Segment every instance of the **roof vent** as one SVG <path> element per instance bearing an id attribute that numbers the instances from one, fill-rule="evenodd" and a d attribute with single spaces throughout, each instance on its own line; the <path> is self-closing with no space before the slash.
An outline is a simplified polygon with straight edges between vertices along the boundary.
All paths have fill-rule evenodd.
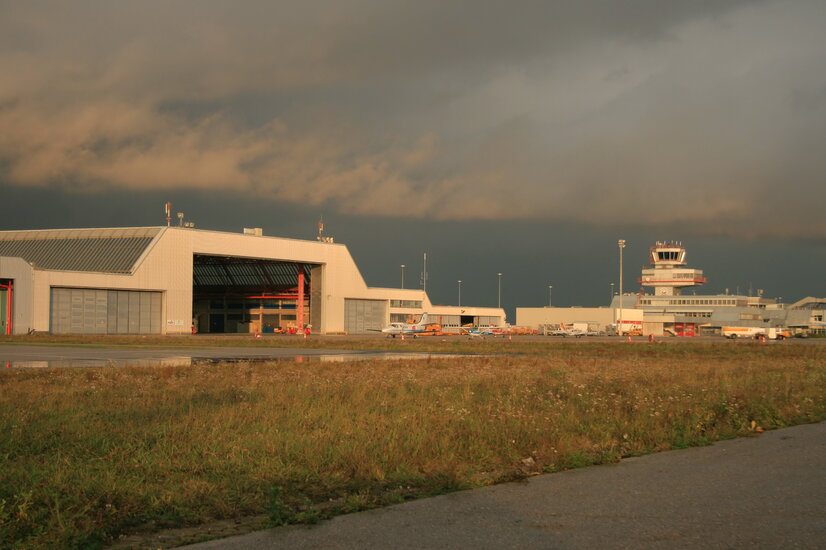
<path id="1" fill-rule="evenodd" d="M 243 235 L 263 236 L 263 229 L 261 228 L 243 228 Z"/>

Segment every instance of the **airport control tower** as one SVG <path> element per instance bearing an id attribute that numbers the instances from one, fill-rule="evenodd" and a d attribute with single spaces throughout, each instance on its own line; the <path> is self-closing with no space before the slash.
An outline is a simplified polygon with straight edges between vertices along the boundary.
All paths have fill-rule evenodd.
<path id="1" fill-rule="evenodd" d="M 650 262 L 654 268 L 642 268 L 642 276 L 639 281 L 642 286 L 654 288 L 654 296 L 664 296 L 681 295 L 681 288 L 697 286 L 706 282 L 702 270 L 687 268 L 685 259 L 686 253 L 685 247 L 679 242 L 658 242 L 649 248 Z"/>

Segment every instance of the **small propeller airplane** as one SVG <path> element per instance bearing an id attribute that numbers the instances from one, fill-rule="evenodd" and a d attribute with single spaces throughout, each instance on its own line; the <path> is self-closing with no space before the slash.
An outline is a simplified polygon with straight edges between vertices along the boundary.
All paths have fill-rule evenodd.
<path id="1" fill-rule="evenodd" d="M 396 322 L 391 323 L 381 329 L 370 329 L 370 330 L 384 333 L 393 338 L 394 338 L 398 335 L 405 336 L 409 335 L 415 337 L 420 334 L 434 333 L 436 330 L 428 330 L 428 312 L 423 313 L 419 322 L 412 324 Z"/>
<path id="2" fill-rule="evenodd" d="M 462 333 L 472 337 L 479 337 L 483 338 L 487 336 L 504 336 L 510 333 L 512 326 L 507 323 L 505 325 L 501 326 L 471 327 L 462 327 Z"/>

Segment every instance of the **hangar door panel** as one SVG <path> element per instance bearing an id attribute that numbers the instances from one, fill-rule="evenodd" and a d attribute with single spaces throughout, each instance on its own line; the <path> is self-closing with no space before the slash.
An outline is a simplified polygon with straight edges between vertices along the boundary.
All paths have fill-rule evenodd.
<path id="1" fill-rule="evenodd" d="M 381 300 L 345 299 L 345 331 L 349 334 L 361 334 L 370 332 L 376 330 L 381 330 L 385 323 L 386 315 L 387 301 Z"/>
<path id="2" fill-rule="evenodd" d="M 57 334 L 161 334 L 161 292 L 65 288 L 51 288 L 51 307 L 50 332 Z"/>

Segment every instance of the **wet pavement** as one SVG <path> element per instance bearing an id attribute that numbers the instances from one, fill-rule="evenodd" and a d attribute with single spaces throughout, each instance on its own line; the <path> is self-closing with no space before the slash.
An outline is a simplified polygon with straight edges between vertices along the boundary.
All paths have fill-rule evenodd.
<path id="1" fill-rule="evenodd" d="M 171 349 L 138 347 L 133 348 L 121 347 L 98 348 L 94 347 L 9 345 L 0 347 L 0 367 L 5 368 L 103 367 L 112 366 L 186 366 L 199 363 L 281 361 L 311 362 L 316 361 L 331 362 L 348 360 L 395 359 L 409 359 L 426 358 L 435 354 L 411 352 L 397 352 L 294 348 L 231 347 Z"/>
<path id="2" fill-rule="evenodd" d="M 188 546 L 186 550 L 342 549 L 504 549 L 655 549 L 692 548 L 731 549 L 826 548 L 826 422 L 767 432 L 758 437 L 730 440 L 707 447 L 667 452 L 624 460 L 620 463 L 533 477 L 522 483 L 511 483 L 415 501 L 376 510 L 337 517 L 314 526 L 289 526 Z"/>

